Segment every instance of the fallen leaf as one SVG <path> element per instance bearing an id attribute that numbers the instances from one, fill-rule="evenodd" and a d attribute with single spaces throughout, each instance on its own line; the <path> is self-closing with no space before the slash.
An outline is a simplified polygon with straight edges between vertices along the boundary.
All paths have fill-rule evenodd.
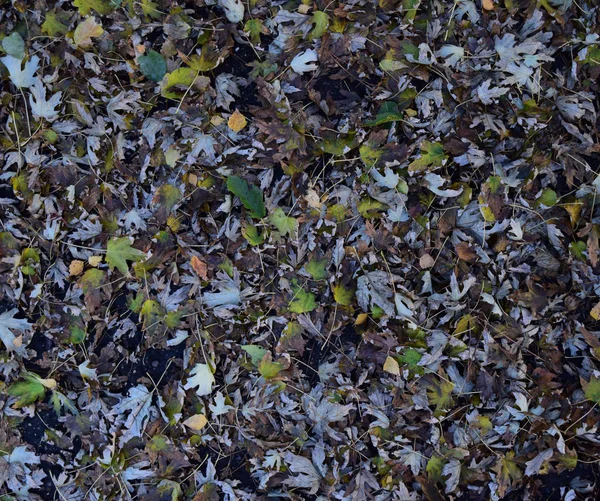
<path id="1" fill-rule="evenodd" d="M 69 272 L 70 276 L 77 276 L 81 274 L 83 272 L 84 268 L 84 262 L 80 260 L 73 260 L 70 264 L 69 268 Z"/>
<path id="2" fill-rule="evenodd" d="M 419 265 L 421 269 L 427 269 L 433 267 L 435 263 L 435 261 L 432 256 L 428 254 L 424 254 L 420 259 L 419 261 Z"/>
<path id="3" fill-rule="evenodd" d="M 97 23 L 94 17 L 88 17 L 78 25 L 73 34 L 73 41 L 78 48 L 86 48 L 92 46 L 92 38 L 100 37 L 104 32 L 104 31 L 101 25 Z"/>
<path id="4" fill-rule="evenodd" d="M 367 321 L 368 317 L 368 314 L 366 313 L 361 313 L 359 314 L 358 314 L 356 319 L 354 325 L 360 325 Z"/>
<path id="5" fill-rule="evenodd" d="M 494 4 L 493 0 L 482 0 L 482 5 L 484 10 L 494 10 L 495 7 Z"/>
<path id="6" fill-rule="evenodd" d="M 90 266 L 97 267 L 102 263 L 103 259 L 103 257 L 101 256 L 90 256 L 88 259 L 88 263 Z"/>
<path id="7" fill-rule="evenodd" d="M 400 375 L 400 368 L 398 363 L 393 357 L 389 356 L 387 356 L 383 368 L 383 370 L 394 375 Z"/>
<path id="8" fill-rule="evenodd" d="M 600 320 L 600 302 L 599 302 L 591 309 L 590 314 L 590 316 L 595 320 Z"/>
<path id="9" fill-rule="evenodd" d="M 196 414 L 186 419 L 183 424 L 194 431 L 198 431 L 205 427 L 208 422 L 207 418 L 202 414 Z"/>
<path id="10" fill-rule="evenodd" d="M 198 276 L 204 280 L 208 280 L 207 269 L 207 264 L 196 256 L 192 256 L 190 263 L 193 269 L 198 275 Z"/>
<path id="11" fill-rule="evenodd" d="M 235 110 L 228 120 L 228 126 L 231 130 L 235 132 L 239 132 L 247 125 L 247 121 L 243 114 L 242 114 L 237 110 Z"/>

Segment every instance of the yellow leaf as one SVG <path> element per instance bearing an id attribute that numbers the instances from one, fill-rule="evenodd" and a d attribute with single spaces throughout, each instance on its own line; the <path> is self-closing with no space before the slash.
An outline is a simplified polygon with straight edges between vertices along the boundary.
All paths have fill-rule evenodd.
<path id="1" fill-rule="evenodd" d="M 202 429 L 208 422 L 207 418 L 202 414 L 197 414 L 190 417 L 183 422 L 183 424 L 194 431 L 198 431 Z"/>
<path id="2" fill-rule="evenodd" d="M 494 8 L 494 4 L 493 0 L 483 0 L 482 3 L 483 9 L 486 10 L 493 10 Z"/>
<path id="3" fill-rule="evenodd" d="M 583 205 L 582 203 L 568 203 L 562 206 L 569 213 L 571 221 L 572 226 L 576 226 L 580 218 L 580 216 Z"/>
<path id="4" fill-rule="evenodd" d="M 355 321 L 354 325 L 360 325 L 364 323 L 368 318 L 368 314 L 366 313 L 360 313 L 357 317 Z"/>
<path id="5" fill-rule="evenodd" d="M 39 382 L 45 387 L 51 390 L 53 390 L 57 387 L 57 383 L 55 379 L 45 379 L 39 378 Z"/>
<path id="6" fill-rule="evenodd" d="M 390 356 L 388 356 L 385 361 L 383 368 L 383 370 L 394 375 L 400 375 L 400 368 L 398 363 L 395 359 Z"/>
<path id="7" fill-rule="evenodd" d="M 234 113 L 230 117 L 228 121 L 228 127 L 233 131 L 237 133 L 243 129 L 247 125 L 247 121 L 245 117 L 236 109 Z"/>
<path id="8" fill-rule="evenodd" d="M 92 45 L 92 38 L 100 37 L 104 32 L 104 31 L 101 25 L 97 23 L 94 17 L 88 17 L 76 27 L 73 36 L 73 40 L 76 46 L 80 48 L 88 47 Z"/>
<path id="9" fill-rule="evenodd" d="M 595 320 L 600 320 L 600 302 L 594 306 L 590 312 L 590 316 Z"/>
<path id="10" fill-rule="evenodd" d="M 70 276 L 76 276 L 80 275 L 83 271 L 84 267 L 84 262 L 79 260 L 73 260 L 70 264 L 69 268 L 69 272 Z"/>
<path id="11" fill-rule="evenodd" d="M 97 267 L 100 265 L 103 259 L 103 257 L 101 256 L 91 256 L 88 258 L 88 262 L 90 266 Z"/>

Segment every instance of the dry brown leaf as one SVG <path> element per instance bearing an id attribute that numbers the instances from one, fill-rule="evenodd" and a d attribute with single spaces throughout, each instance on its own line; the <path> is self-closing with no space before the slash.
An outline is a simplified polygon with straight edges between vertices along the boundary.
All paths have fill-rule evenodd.
<path id="1" fill-rule="evenodd" d="M 472 263 L 477 262 L 478 256 L 474 248 L 470 246 L 467 242 L 462 242 L 455 246 L 455 248 L 459 258 L 467 262 Z"/>
<path id="2" fill-rule="evenodd" d="M 207 270 L 207 266 L 205 262 L 200 259 L 196 256 L 192 256 L 190 263 L 193 269 L 198 275 L 198 276 L 204 280 L 208 280 Z"/>
<path id="3" fill-rule="evenodd" d="M 422 270 L 423 269 L 427 269 L 433 267 L 435 263 L 435 261 L 432 256 L 428 254 L 424 254 L 424 255 L 420 257 L 419 264 Z"/>

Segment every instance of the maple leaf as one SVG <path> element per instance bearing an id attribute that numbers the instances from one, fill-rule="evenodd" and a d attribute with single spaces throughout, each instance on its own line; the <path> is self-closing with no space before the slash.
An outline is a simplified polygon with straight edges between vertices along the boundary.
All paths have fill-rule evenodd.
<path id="1" fill-rule="evenodd" d="M 435 405 L 435 409 L 434 416 L 438 417 L 442 415 L 445 409 L 446 409 L 452 404 L 452 392 L 455 385 L 451 382 L 447 381 L 437 382 L 437 381 L 428 386 L 427 394 L 430 404 Z"/>
<path id="2" fill-rule="evenodd" d="M 0 59 L 9 71 L 9 77 L 12 83 L 18 88 L 28 88 L 36 82 L 33 76 L 38 69 L 40 60 L 38 56 L 32 56 L 30 60 L 26 62 L 24 68 L 22 68 L 22 60 L 9 55 L 0 58 Z"/>
<path id="3" fill-rule="evenodd" d="M 16 331 L 22 333 L 30 329 L 32 325 L 25 319 L 15 319 L 14 316 L 18 313 L 18 309 L 15 308 L 0 314 L 0 338 L 8 351 L 14 351 L 21 355 L 25 355 L 25 349 L 22 345 L 22 336 L 16 337 L 12 331 Z"/>
<path id="4" fill-rule="evenodd" d="M 317 52 L 313 49 L 308 49 L 294 57 L 291 62 L 290 65 L 294 72 L 301 74 L 306 72 L 315 71 L 318 67 L 317 63 L 318 61 L 318 57 Z"/>
<path id="5" fill-rule="evenodd" d="M 31 498 L 26 491 L 30 488 L 39 488 L 42 484 L 42 478 L 46 477 L 43 475 L 35 480 L 31 475 L 31 471 L 29 466 L 40 464 L 40 459 L 35 453 L 28 451 L 25 446 L 20 446 L 14 448 L 10 454 L 0 456 L 0 486 L 6 484 L 10 492 L 22 494 L 26 494 L 26 497 L 19 496 L 19 499 L 26 499 Z"/>
<path id="6" fill-rule="evenodd" d="M 112 12 L 113 8 L 111 4 L 111 0 L 73 0 L 73 5 L 78 8 L 79 12 L 83 16 L 89 15 L 92 10 L 96 11 L 99 15 L 106 15 Z"/>
<path id="7" fill-rule="evenodd" d="M 207 364 L 199 363 L 194 366 L 190 373 L 190 376 L 185 384 L 184 389 L 196 388 L 196 394 L 200 397 L 211 394 L 212 393 L 212 389 L 215 379 L 211 369 Z"/>
<path id="8" fill-rule="evenodd" d="M 50 122 L 58 118 L 58 110 L 54 109 L 61 103 L 62 92 L 55 93 L 47 102 L 46 99 L 46 89 L 40 78 L 37 78 L 34 85 L 31 88 L 31 93 L 29 100 L 33 116 L 38 119 L 43 118 Z"/>
<path id="9" fill-rule="evenodd" d="M 138 262 L 145 258 L 146 254 L 139 250 L 132 247 L 131 242 L 129 237 L 122 237 L 109 240 L 107 247 L 106 261 L 111 269 L 117 268 L 123 275 L 127 275 L 129 272 L 129 267 L 126 261 Z"/>
<path id="10" fill-rule="evenodd" d="M 239 285 L 236 281 L 225 274 L 221 273 L 217 275 L 220 279 L 213 283 L 221 290 L 219 292 L 203 294 L 203 300 L 208 307 L 215 307 L 228 306 L 226 307 L 238 306 L 242 300 L 242 294 Z"/>
<path id="11" fill-rule="evenodd" d="M 316 297 L 313 293 L 305 291 L 303 288 L 296 284 L 292 284 L 292 290 L 294 294 L 292 299 L 289 304 L 289 311 L 300 314 L 309 312 L 313 310 L 317 307 Z"/>
<path id="12" fill-rule="evenodd" d="M 216 100 L 216 105 L 225 109 L 225 110 L 229 110 L 230 105 L 234 102 L 236 97 L 240 97 L 241 94 L 238 86 L 240 82 L 240 79 L 229 73 L 222 73 L 217 76 L 215 83 L 215 87 L 217 95 Z"/>
<path id="13" fill-rule="evenodd" d="M 308 489 L 308 494 L 315 494 L 318 492 L 320 485 L 321 477 L 311 460 L 303 456 L 296 455 L 290 452 L 285 452 L 284 459 L 288 466 L 290 472 L 293 474 L 284 480 L 284 484 L 297 488 Z"/>
<path id="14" fill-rule="evenodd" d="M 498 492 L 502 498 L 509 487 L 521 479 L 523 475 L 514 457 L 515 456 L 514 452 L 510 451 L 501 459 L 497 462 L 494 468 L 498 473 L 497 481 L 498 485 Z"/>
<path id="15" fill-rule="evenodd" d="M 213 416 L 217 416 L 226 414 L 235 408 L 225 403 L 225 397 L 222 392 L 218 391 L 214 398 L 216 404 L 209 404 L 209 408 Z"/>
<path id="16" fill-rule="evenodd" d="M 424 141 L 421 145 L 421 156 L 409 164 L 409 171 L 413 172 L 425 170 L 431 167 L 437 168 L 443 166 L 444 162 L 448 157 L 444 153 L 443 146 L 437 142 Z"/>
<path id="17" fill-rule="evenodd" d="M 86 48 L 92 46 L 92 38 L 99 38 L 104 32 L 104 31 L 101 25 L 97 23 L 94 17 L 88 17 L 77 26 L 73 34 L 73 40 L 77 48 Z"/>
<path id="18" fill-rule="evenodd" d="M 295 218 L 287 216 L 281 208 L 276 208 L 273 212 L 269 217 L 269 221 L 275 226 L 282 235 L 288 235 L 293 236 L 297 232 L 298 226 L 298 222 Z"/>
<path id="19" fill-rule="evenodd" d="M 119 416 L 127 412 L 130 412 L 124 422 L 125 430 L 120 439 L 121 447 L 132 438 L 141 437 L 147 424 L 150 420 L 153 413 L 151 405 L 152 401 L 152 394 L 145 386 L 141 384 L 130 389 L 127 396 L 119 404 L 114 407 L 113 412 L 115 415 Z"/>

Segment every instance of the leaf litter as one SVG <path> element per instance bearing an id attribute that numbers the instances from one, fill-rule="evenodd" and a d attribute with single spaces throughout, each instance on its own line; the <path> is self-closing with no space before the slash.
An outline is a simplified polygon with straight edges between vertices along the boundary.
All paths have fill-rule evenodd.
<path id="1" fill-rule="evenodd" d="M 600 68 L 600 10 L 593 1 L 429 0 L 323 2 L 98 0 L 32 2 L 0 1 L 0 158 L 0 373 L 0 497 L 4 500 L 216 499 L 493 500 L 597 500 L 599 495 L 600 317 L 600 184 L 597 122 Z"/>

